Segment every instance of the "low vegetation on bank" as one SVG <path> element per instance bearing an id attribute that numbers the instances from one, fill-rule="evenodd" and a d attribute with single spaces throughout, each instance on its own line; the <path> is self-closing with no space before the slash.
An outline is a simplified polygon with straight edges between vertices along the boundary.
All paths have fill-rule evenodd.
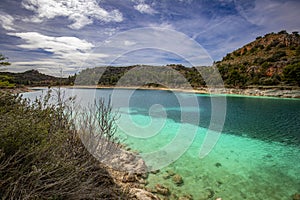
<path id="1" fill-rule="evenodd" d="M 57 104 L 49 103 L 50 99 L 53 95 L 49 93 L 44 98 L 31 102 L 22 98 L 18 95 L 13 95 L 7 92 L 0 92 L 0 122 L 1 126 L 0 133 L 0 195 L 1 199 L 128 199 L 127 195 L 120 186 L 115 183 L 106 169 L 87 151 L 74 128 L 67 105 L 60 100 Z"/>

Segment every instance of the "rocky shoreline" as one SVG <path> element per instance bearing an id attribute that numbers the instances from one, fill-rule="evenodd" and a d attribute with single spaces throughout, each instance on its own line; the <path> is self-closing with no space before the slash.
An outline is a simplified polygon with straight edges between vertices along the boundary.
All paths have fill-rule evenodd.
<path id="1" fill-rule="evenodd" d="M 177 196 L 175 191 L 163 184 L 159 182 L 156 183 L 155 186 L 148 186 L 148 177 L 150 173 L 154 175 L 161 173 L 160 170 L 149 171 L 145 163 L 142 158 L 138 154 L 124 149 L 124 146 L 119 149 L 111 153 L 101 161 L 102 164 L 106 164 L 106 168 L 117 185 L 121 186 L 125 194 L 129 194 L 129 198 L 135 200 L 156 200 L 165 199 L 188 200 L 194 200 L 193 196 L 187 193 L 180 196 Z M 167 179 L 171 182 L 178 187 L 184 185 L 184 181 L 182 176 L 178 174 L 171 170 L 169 170 L 165 173 L 163 179 Z M 214 190 L 207 190 L 203 196 L 208 199 L 214 196 Z M 98 155 L 93 155 L 96 157 Z"/>
<path id="2" fill-rule="evenodd" d="M 26 87 L 17 87 L 15 88 L 0 88 L 1 91 L 10 93 L 15 94 L 23 93 L 28 92 L 34 91 Z"/>
<path id="3" fill-rule="evenodd" d="M 255 96 L 268 97 L 287 98 L 300 98 L 300 90 L 296 90 L 278 89 L 257 89 L 259 88 L 244 89 L 224 88 L 220 89 L 215 89 L 207 90 L 208 93 L 215 94 L 229 94 L 236 95 Z"/>

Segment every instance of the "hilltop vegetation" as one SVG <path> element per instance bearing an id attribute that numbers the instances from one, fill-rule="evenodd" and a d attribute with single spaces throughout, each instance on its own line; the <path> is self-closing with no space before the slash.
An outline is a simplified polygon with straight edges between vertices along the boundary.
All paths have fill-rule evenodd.
<path id="1" fill-rule="evenodd" d="M 69 78 L 56 77 L 48 75 L 43 74 L 41 73 L 37 70 L 32 69 L 21 73 L 1 72 L 0 70 L 0 90 L 1 88 L 12 89 L 17 87 L 30 86 L 47 86 L 66 85 L 72 85 L 74 82 L 76 75 L 72 76 L 67 77 Z M 12 64 L 6 60 L 9 59 L 2 54 L 0 54 L 0 67 L 3 66 L 7 66 Z"/>
<path id="2" fill-rule="evenodd" d="M 67 78 L 61 78 L 43 74 L 36 70 L 30 70 L 21 73 L 1 72 L 0 73 L 0 88 L 13 88 L 17 86 L 46 86 L 65 85 L 69 85 L 73 83 L 74 81 L 75 76 L 70 76 Z"/>
<path id="3" fill-rule="evenodd" d="M 256 40 L 226 55 L 221 61 L 215 63 L 222 75 L 225 84 L 230 86 L 239 87 L 254 85 L 296 85 L 300 86 L 300 37 L 297 31 L 290 34 L 285 31 L 279 31 L 281 32 L 267 34 L 263 37 L 257 37 Z"/>
<path id="4" fill-rule="evenodd" d="M 138 65 L 134 66 L 122 67 L 98 67 L 90 69 L 85 69 L 78 75 L 74 84 L 77 85 L 89 85 L 112 86 L 131 86 L 168 87 L 166 86 L 175 88 L 180 87 L 187 87 L 188 81 L 193 87 L 197 87 L 205 84 L 205 83 L 195 67 L 187 68 L 181 65 L 154 66 Z"/>

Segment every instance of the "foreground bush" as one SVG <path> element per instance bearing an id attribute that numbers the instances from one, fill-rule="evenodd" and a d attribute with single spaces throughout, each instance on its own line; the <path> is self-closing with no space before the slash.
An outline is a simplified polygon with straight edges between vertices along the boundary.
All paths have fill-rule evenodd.
<path id="1" fill-rule="evenodd" d="M 73 127 L 67 112 L 64 112 L 64 106 L 59 100 L 57 105 L 52 105 L 48 104 L 49 96 L 42 100 L 37 100 L 33 103 L 11 94 L 0 92 L 0 122 L 1 126 L 0 133 L 0 198 L 5 199 L 127 199 L 127 197 L 114 182 L 106 170 L 100 165 L 98 161 L 87 152 Z"/>

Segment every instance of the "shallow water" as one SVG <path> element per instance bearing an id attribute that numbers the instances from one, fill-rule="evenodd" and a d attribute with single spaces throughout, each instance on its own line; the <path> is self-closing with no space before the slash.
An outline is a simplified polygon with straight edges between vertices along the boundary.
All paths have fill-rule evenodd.
<path id="1" fill-rule="evenodd" d="M 206 135 L 211 118 L 211 98 L 220 98 L 206 95 L 183 93 L 174 93 L 166 91 L 133 90 L 118 90 L 118 95 L 114 97 L 112 89 L 77 89 L 66 91 L 70 94 L 76 94 L 78 99 L 85 104 L 95 97 L 110 97 L 117 99 L 114 103 L 121 115 L 120 119 L 127 122 L 123 124 L 119 123 L 120 127 L 118 133 L 131 148 L 143 154 L 156 151 L 160 151 L 167 145 L 171 143 L 182 129 L 184 133 L 183 138 L 195 133 L 195 137 L 188 149 L 178 160 L 163 168 L 156 174 L 150 174 L 148 188 L 154 188 L 157 182 L 169 188 L 172 194 L 171 199 L 186 194 L 190 194 L 196 199 L 215 199 L 219 196 L 223 199 L 290 199 L 294 193 L 300 193 L 300 100 L 288 99 L 241 97 L 227 96 L 226 118 L 222 133 L 216 145 L 205 158 L 199 159 L 199 151 Z M 165 177 L 169 169 L 183 176 L 184 185 L 177 186 L 172 182 L 172 178 Z M 173 149 L 183 148 L 177 142 Z M 192 103 L 193 99 L 197 100 L 198 108 Z M 39 93 L 27 93 L 26 96 L 33 96 Z M 128 96 L 132 92 L 127 105 L 126 101 Z M 131 119 L 129 124 L 125 119 Z M 156 157 L 158 162 L 161 157 Z M 182 115 L 186 116 L 183 121 Z M 196 120 L 199 116 L 200 121 Z"/>

